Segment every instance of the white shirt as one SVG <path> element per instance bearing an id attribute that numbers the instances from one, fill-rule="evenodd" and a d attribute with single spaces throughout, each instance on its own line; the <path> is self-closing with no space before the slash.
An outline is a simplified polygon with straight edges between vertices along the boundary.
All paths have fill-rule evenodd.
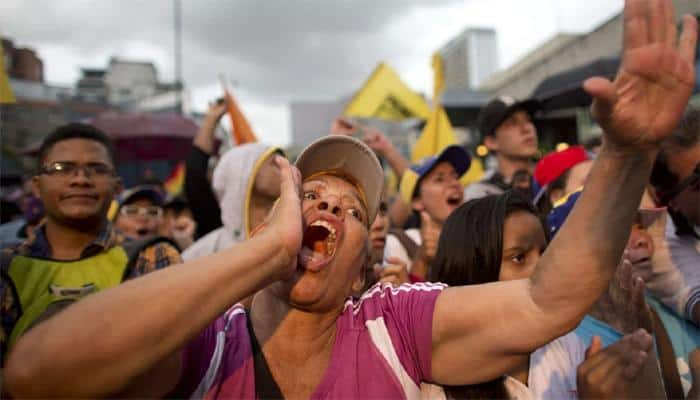
<path id="1" fill-rule="evenodd" d="M 388 233 L 386 240 L 384 252 L 384 264 L 386 266 L 388 257 L 397 257 L 406 263 L 408 272 L 412 271 L 411 270 L 413 260 L 409 258 L 406 250 L 396 236 Z M 422 242 L 419 229 L 409 229 L 404 231 L 406 235 L 415 241 L 418 246 L 420 246 Z"/>
<path id="2" fill-rule="evenodd" d="M 533 352 L 530 357 L 528 379 L 528 386 L 509 376 L 505 377 L 504 384 L 510 399 L 525 400 L 546 399 L 561 400 L 578 399 L 576 380 L 577 368 L 585 359 L 586 344 L 573 332 L 558 338 Z M 425 384 L 421 386 L 422 398 L 445 399 L 445 394 L 442 388 L 437 385 Z"/>

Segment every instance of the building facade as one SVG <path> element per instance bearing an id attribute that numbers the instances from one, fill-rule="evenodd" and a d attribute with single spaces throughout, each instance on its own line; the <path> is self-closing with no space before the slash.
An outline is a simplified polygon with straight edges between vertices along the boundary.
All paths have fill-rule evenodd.
<path id="1" fill-rule="evenodd" d="M 439 50 L 443 62 L 445 85 L 445 89 L 473 89 L 477 87 L 498 69 L 498 54 L 496 33 L 493 29 L 475 28 L 468 28 L 452 39 Z"/>

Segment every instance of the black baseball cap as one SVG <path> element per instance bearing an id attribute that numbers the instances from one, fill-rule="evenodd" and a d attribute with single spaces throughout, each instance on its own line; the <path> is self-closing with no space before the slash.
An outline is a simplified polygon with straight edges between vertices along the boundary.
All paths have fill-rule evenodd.
<path id="1" fill-rule="evenodd" d="M 124 205 L 143 198 L 151 200 L 156 205 L 161 207 L 164 203 L 164 196 L 157 186 L 151 185 L 139 185 L 126 190 L 125 190 L 118 196 L 117 201 L 120 207 Z"/>
<path id="2" fill-rule="evenodd" d="M 478 124 L 480 132 L 484 137 L 493 135 L 497 127 L 514 112 L 518 110 L 523 110 L 532 116 L 541 108 L 541 102 L 535 99 L 528 99 L 519 101 L 510 96 L 499 96 L 488 103 L 481 111 L 478 118 Z"/>

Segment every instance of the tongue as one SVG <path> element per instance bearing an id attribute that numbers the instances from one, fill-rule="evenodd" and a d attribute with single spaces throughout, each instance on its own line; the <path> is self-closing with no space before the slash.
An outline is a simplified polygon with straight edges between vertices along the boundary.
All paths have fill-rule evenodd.
<path id="1" fill-rule="evenodd" d="M 327 246 L 325 240 L 318 240 L 313 243 L 313 249 L 314 253 L 320 253 L 324 255 L 325 255 L 327 250 Z"/>

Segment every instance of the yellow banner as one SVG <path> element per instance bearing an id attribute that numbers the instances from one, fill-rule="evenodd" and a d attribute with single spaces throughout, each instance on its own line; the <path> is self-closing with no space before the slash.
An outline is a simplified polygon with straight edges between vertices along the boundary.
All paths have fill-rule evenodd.
<path id="1" fill-rule="evenodd" d="M 430 108 L 422 96 L 412 90 L 402 82 L 397 73 L 388 65 L 381 63 L 375 69 L 368 79 L 346 107 L 344 115 L 351 117 L 374 118 L 395 121 L 399 121 L 409 118 L 427 119 L 430 115 Z"/>
<path id="2" fill-rule="evenodd" d="M 0 104 L 5 104 L 16 103 L 16 100 L 12 91 L 9 81 L 6 68 L 4 64 L 5 57 L 4 56 L 4 52 L 2 46 L 0 46 Z"/>
<path id="3" fill-rule="evenodd" d="M 432 58 L 432 65 L 434 72 L 434 80 L 433 109 L 423 131 L 416 142 L 411 153 L 411 161 L 416 163 L 428 156 L 436 155 L 446 147 L 453 144 L 457 144 L 457 139 L 454 133 L 450 122 L 444 109 L 439 102 L 439 97 L 444 87 L 443 68 L 442 61 L 439 53 L 435 53 Z"/>
<path id="4" fill-rule="evenodd" d="M 435 155 L 439 153 L 446 147 L 450 145 L 457 144 L 457 139 L 452 129 L 450 122 L 444 109 L 441 105 L 436 105 L 421 134 L 414 145 L 411 154 L 411 162 L 416 163 L 426 157 Z"/>

